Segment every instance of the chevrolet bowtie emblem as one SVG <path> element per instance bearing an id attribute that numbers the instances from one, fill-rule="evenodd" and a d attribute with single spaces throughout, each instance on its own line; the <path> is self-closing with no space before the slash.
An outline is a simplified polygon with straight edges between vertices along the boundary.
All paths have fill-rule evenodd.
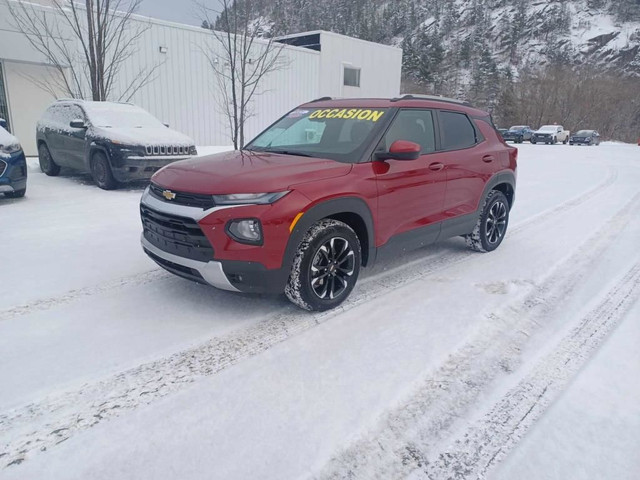
<path id="1" fill-rule="evenodd" d="M 162 194 L 166 200 L 171 200 L 175 199 L 176 195 L 175 193 L 169 190 L 164 190 L 162 193 Z"/>

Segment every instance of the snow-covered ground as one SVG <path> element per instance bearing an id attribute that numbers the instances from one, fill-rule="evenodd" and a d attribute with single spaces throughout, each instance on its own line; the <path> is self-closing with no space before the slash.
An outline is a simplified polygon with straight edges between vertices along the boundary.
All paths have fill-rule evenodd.
<path id="1" fill-rule="evenodd" d="M 640 362 L 636 345 L 640 329 L 640 147 L 612 143 L 598 147 L 524 145 L 520 148 L 517 197 L 507 238 L 498 251 L 486 255 L 469 252 L 460 239 L 452 239 L 367 270 L 349 301 L 339 310 L 321 314 L 301 312 L 280 297 L 233 294 L 194 284 L 161 271 L 140 251 L 138 205 L 142 185 L 111 192 L 100 191 L 83 175 L 49 178 L 31 169 L 27 198 L 0 202 L 0 478 L 18 479 L 403 478 L 587 479 L 638 478 Z"/>

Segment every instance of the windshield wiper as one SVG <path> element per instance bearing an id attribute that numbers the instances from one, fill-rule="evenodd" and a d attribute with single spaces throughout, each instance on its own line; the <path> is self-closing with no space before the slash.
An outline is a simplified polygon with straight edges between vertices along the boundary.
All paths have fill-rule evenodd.
<path id="1" fill-rule="evenodd" d="M 287 150 L 282 150 L 266 148 L 262 148 L 260 149 L 252 149 L 252 151 L 263 152 L 273 153 L 280 154 L 288 155 L 305 157 L 309 157 L 313 158 L 313 155 L 308 154 L 300 152 L 293 151 Z"/>

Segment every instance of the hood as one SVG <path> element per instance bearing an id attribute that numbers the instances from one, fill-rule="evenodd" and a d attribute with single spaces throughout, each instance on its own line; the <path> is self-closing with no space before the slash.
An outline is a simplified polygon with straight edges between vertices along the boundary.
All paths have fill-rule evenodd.
<path id="1" fill-rule="evenodd" d="M 7 131 L 4 128 L 0 127 L 0 146 L 9 145 L 19 143 L 18 139 Z"/>
<path id="2" fill-rule="evenodd" d="M 345 175 L 351 170 L 352 165 L 326 159 L 267 153 L 260 153 L 244 151 L 233 151 L 213 155 L 198 157 L 173 163 L 160 170 L 152 177 L 152 181 L 165 188 L 184 192 L 209 194 L 258 193 L 268 193 L 286 190 L 292 185 L 328 179 Z"/>
<path id="3" fill-rule="evenodd" d="M 93 127 L 93 133 L 96 137 L 100 137 L 118 141 L 128 145 L 178 145 L 191 146 L 195 145 L 194 141 L 188 136 L 167 127 L 162 126 L 157 128 L 153 127 L 129 128 L 115 128 Z"/>

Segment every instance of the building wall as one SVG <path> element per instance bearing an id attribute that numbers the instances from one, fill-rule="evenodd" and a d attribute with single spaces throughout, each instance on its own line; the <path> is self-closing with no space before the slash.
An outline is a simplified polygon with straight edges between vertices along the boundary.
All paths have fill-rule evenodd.
<path id="1" fill-rule="evenodd" d="M 204 29 L 143 17 L 135 17 L 134 29 L 141 28 L 145 30 L 136 46 L 135 53 L 124 62 L 111 96 L 111 100 L 130 101 L 148 110 L 162 121 L 194 138 L 198 145 L 231 145 L 228 121 L 220 105 L 220 92 L 206 54 L 219 48 L 212 33 Z M 295 106 L 322 96 L 342 97 L 347 96 L 393 96 L 399 94 L 400 84 L 401 50 L 322 31 L 322 52 L 287 45 L 280 56 L 285 66 L 265 77 L 252 105 L 252 115 L 247 122 L 244 136 L 247 141 Z M 43 79 L 52 73 L 46 66 L 46 61 L 13 26 L 5 2 L 0 0 L 0 58 L 7 66 L 9 103 L 17 135 L 28 149 L 29 154 L 35 154 L 34 134 L 36 121 L 53 98 L 25 79 L 30 75 Z M 361 69 L 361 88 L 343 87 L 342 69 L 345 62 Z M 132 95 L 129 87 L 134 83 L 139 72 L 155 71 L 148 83 Z M 61 91 L 57 97 L 69 96 Z M 62 37 L 73 38 L 63 31 Z"/>
<path id="2" fill-rule="evenodd" d="M 36 81 L 52 83 L 49 79 L 56 74 L 55 70 L 45 65 L 3 61 L 6 91 L 8 96 L 10 116 L 9 120 L 12 132 L 20 141 L 26 154 L 33 156 L 37 155 L 37 149 L 35 141 L 35 130 L 36 124 L 43 112 L 55 99 L 53 95 L 36 85 L 31 79 L 38 79 Z"/>
<path id="3" fill-rule="evenodd" d="M 221 98 L 215 77 L 207 56 L 216 55 L 223 61 L 219 45 L 211 33 L 203 29 L 158 21 L 138 20 L 149 25 L 141 40 L 138 53 L 124 64 L 122 73 L 115 91 L 123 93 L 135 78 L 141 67 L 149 69 L 157 67 L 152 81 L 129 100 L 146 109 L 174 128 L 191 136 L 201 145 L 227 145 L 231 143 L 227 119 L 220 105 Z M 319 53 L 305 49 L 286 47 L 280 55 L 283 67 L 265 77 L 254 99 L 252 110 L 255 115 L 248 120 L 245 131 L 248 140 L 289 110 L 299 104 L 316 97 L 318 93 Z M 166 53 L 160 53 L 160 46 L 166 48 Z"/>
<path id="4" fill-rule="evenodd" d="M 401 84 L 402 50 L 398 48 L 374 43 L 323 31 L 321 35 L 320 96 L 343 97 L 378 97 L 387 98 L 399 95 Z M 344 65 L 360 68 L 360 87 L 343 86 L 343 75 Z"/>

